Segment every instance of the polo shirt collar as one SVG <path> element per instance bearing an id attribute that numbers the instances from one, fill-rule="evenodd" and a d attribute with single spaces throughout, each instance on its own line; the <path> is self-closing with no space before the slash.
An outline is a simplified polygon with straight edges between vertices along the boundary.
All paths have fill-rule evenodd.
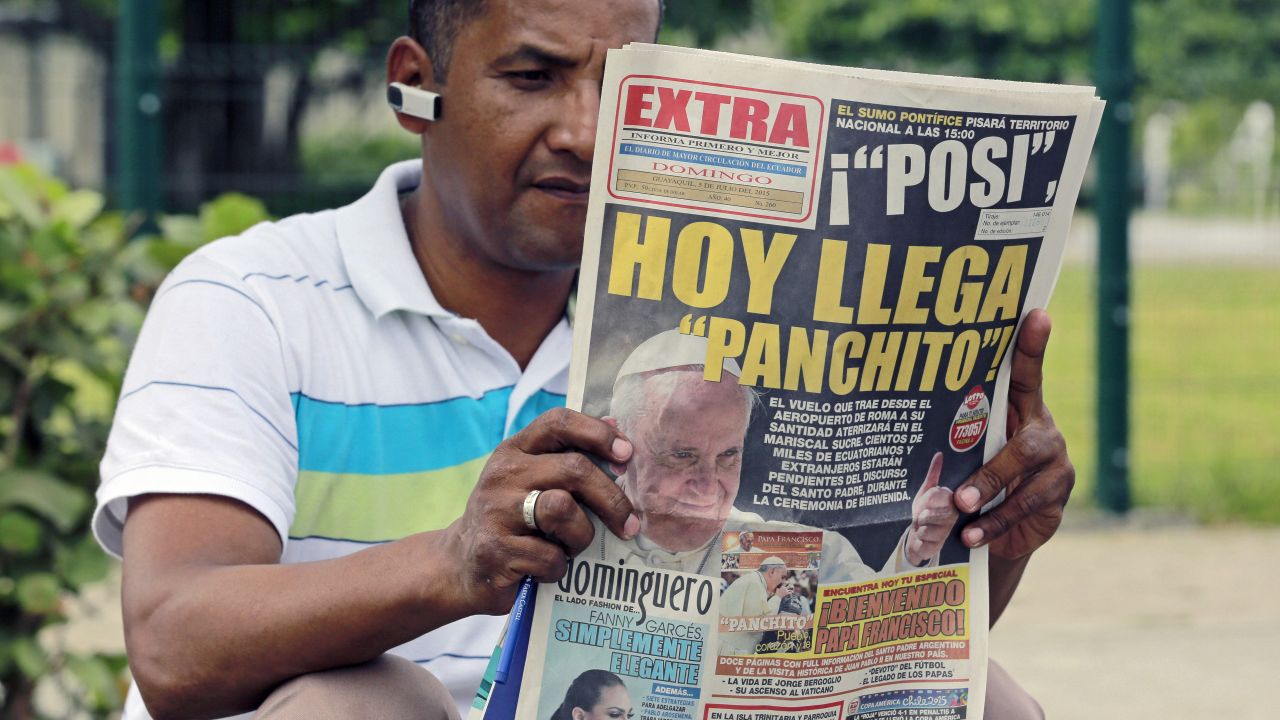
<path id="1" fill-rule="evenodd" d="M 336 226 L 338 243 L 352 288 L 369 310 L 379 319 L 390 312 L 402 310 L 429 316 L 454 317 L 452 313 L 443 308 L 434 296 L 419 266 L 403 223 L 400 205 L 400 195 L 417 187 L 421 181 L 422 160 L 409 160 L 391 165 L 383 171 L 370 191 L 357 201 L 337 211 Z"/>

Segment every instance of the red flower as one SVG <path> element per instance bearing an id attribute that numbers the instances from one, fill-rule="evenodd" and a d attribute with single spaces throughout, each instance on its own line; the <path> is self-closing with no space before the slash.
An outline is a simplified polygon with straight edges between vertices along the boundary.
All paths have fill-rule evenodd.
<path id="1" fill-rule="evenodd" d="M 0 166 L 17 164 L 23 161 L 22 155 L 16 146 L 9 142 L 0 141 Z"/>

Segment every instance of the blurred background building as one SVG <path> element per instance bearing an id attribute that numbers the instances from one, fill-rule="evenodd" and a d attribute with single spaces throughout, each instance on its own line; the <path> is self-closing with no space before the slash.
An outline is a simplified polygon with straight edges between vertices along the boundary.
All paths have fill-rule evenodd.
<path id="1" fill-rule="evenodd" d="M 1128 228 L 1130 301 L 1117 311 L 1098 312 L 1099 184 L 1096 170 L 1086 182 L 1063 273 L 1051 307 L 1056 326 L 1047 367 L 1047 393 L 1081 477 L 1069 514 L 1090 526 L 1100 474 L 1123 475 L 1140 526 L 1164 528 L 1151 535 L 1102 537 L 1132 550 L 1136 558 L 1158 552 L 1168 528 L 1196 527 L 1204 542 L 1177 538 L 1178 553 L 1220 541 L 1223 526 L 1235 527 L 1225 559 L 1273 564 L 1280 539 L 1280 283 L 1280 127 L 1280 1 L 1258 0 L 670 0 L 663 42 L 866 67 L 1095 85 L 1114 59 L 1098 51 L 1100 7 L 1131 7 L 1132 75 L 1122 66 L 1118 82 L 1131 89 L 1131 102 L 1111 105 L 1133 131 L 1128 176 L 1112 194 L 1135 210 Z M 154 208 L 157 219 L 197 213 L 216 197 L 231 192 L 257 198 L 273 217 L 343 204 L 360 196 L 386 164 L 417 155 L 416 139 L 400 130 L 384 103 L 383 63 L 388 42 L 406 31 L 406 0 L 0 0 L 0 165 L 24 159 L 74 187 L 100 191 L 114 208 Z M 1097 430 L 1111 415 L 1097 385 L 1116 369 L 1099 365 L 1098 316 L 1125 329 L 1131 349 L 1126 397 L 1130 420 L 1124 443 L 1099 460 Z M 1051 716 L 1118 717 L 1107 705 L 1078 707 L 1054 689 L 1088 672 L 1090 658 L 1065 667 L 1014 641 L 1015 672 L 1056 701 Z M 1251 605 L 1237 609 L 1242 621 L 1262 620 L 1263 639 L 1241 626 L 1203 626 L 1208 642 L 1238 642 L 1224 657 L 1250 663 L 1250 638 L 1266 648 L 1280 641 L 1280 612 Z M 1144 716 L 1193 717 L 1195 676 L 1164 672 L 1185 713 L 1133 710 Z M 33 665 L 0 633 L 0 677 L 35 668 L 57 675 L 57 665 Z M 1078 546 L 1055 540 L 1055 561 L 1070 562 L 1070 553 L 1106 561 L 1107 551 L 1093 535 Z M 1191 605 L 1144 616 L 1158 632 L 1184 632 Z M 16 586 L 14 566 L 0 556 L 0 614 Z M 81 617 L 109 599 L 110 589 L 68 602 Z M 1047 603 L 1074 589 L 1035 593 L 1053 582 L 1048 576 L 1028 594 Z M 1230 711 L 1205 699 L 1205 710 L 1258 718 L 1247 704 Z M 1169 567 L 1225 566 L 1211 551 L 1203 559 Z M 83 640 L 90 649 L 119 650 L 112 630 L 107 641 Z M 72 682 L 72 697 L 94 682 L 91 673 Z M 1093 577 L 1061 565 L 1054 578 Z M 51 699 L 45 710 L 55 715 L 67 706 Z M 1009 623 L 1031 604 L 1024 597 Z M 0 422 L 0 434 L 22 433 Z M 0 516 L 0 547 L 8 549 Z M 88 474 L 74 482 L 93 488 Z"/>

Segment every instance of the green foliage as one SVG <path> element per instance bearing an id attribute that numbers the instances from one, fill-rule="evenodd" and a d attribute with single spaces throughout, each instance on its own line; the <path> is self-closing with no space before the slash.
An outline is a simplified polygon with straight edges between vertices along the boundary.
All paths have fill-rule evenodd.
<path id="1" fill-rule="evenodd" d="M 393 132 L 356 138 L 349 135 L 304 138 L 301 148 L 303 174 L 309 191 L 320 192 L 331 189 L 349 189 L 355 179 L 359 179 L 361 192 L 365 191 L 387 166 L 395 162 L 419 157 L 421 153 L 417 137 L 404 132 Z"/>
<path id="2" fill-rule="evenodd" d="M 1087 78 L 1094 0 L 1062 0 L 1050 4 L 1033 0 L 991 0 L 980 3 L 961 3 L 938 0 L 817 0 L 797 3 L 790 0 L 765 0 L 774 23 L 781 33 L 788 51 L 796 55 L 840 64 L 1049 82 L 1079 82 Z"/>
<path id="3" fill-rule="evenodd" d="M 265 45 L 286 45 L 320 47 L 335 42 L 348 51 L 359 55 L 371 53 L 381 57 L 385 51 L 385 46 L 391 39 L 408 33 L 408 2 L 404 0 L 326 0 L 322 2 L 239 2 L 234 4 L 238 33 L 242 42 Z M 177 0 L 168 0 L 174 5 L 181 5 Z"/>
<path id="4" fill-rule="evenodd" d="M 726 3 L 719 0 L 688 0 L 672 4 L 664 39 L 679 44 L 715 44 L 752 22 L 772 35 L 788 55 L 837 64 L 1019 80 L 1087 84 L 1093 83 L 1093 38 L 1098 0 L 989 0 L 978 3 L 960 3 L 943 0 L 754 0 L 750 3 Z M 1253 184 L 1231 165 L 1224 152 L 1250 101 L 1280 102 L 1280 74 L 1272 72 L 1280 45 L 1280 4 L 1270 0 L 1137 0 L 1134 4 L 1135 100 L 1140 111 L 1136 127 L 1140 133 L 1146 118 L 1177 103 L 1171 159 L 1172 206 L 1180 211 L 1241 213 L 1254 210 Z M 1278 129 L 1273 173 L 1280 177 L 1280 133 Z"/>
<path id="5" fill-rule="evenodd" d="M 1280 51 L 1280 5 L 1272 0 L 1142 0 L 1136 4 L 1136 50 L 1139 75 L 1145 91 L 1161 98 L 1192 101 L 1206 99 L 1224 100 L 1237 104 L 1260 98 L 1276 102 L 1280 97 L 1280 76 L 1275 71 L 1275 59 Z"/>
<path id="6" fill-rule="evenodd" d="M 1092 76 L 1092 46 L 1097 0 L 989 0 L 977 4 L 932 0 L 754 0 L 750 3 L 715 0 L 687 0 L 668 3 L 668 31 L 706 45 L 743 29 L 746 21 L 764 22 L 780 36 L 789 55 L 840 64 L 988 76 L 1011 80 L 1085 82 Z M 1280 99 L 1280 75 L 1272 71 L 1280 44 L 1280 5 L 1272 0 L 1138 0 L 1134 4 L 1134 39 L 1138 92 L 1168 101 L 1224 100 L 1238 106 L 1254 99 Z"/>
<path id="7" fill-rule="evenodd" d="M 12 510 L 0 516 L 0 550 L 16 557 L 28 556 L 34 554 L 40 547 L 41 529 L 39 523 L 33 518 L 19 510 Z"/>
<path id="8" fill-rule="evenodd" d="M 94 192 L 74 190 L 28 166 L 4 166 L 0 168 L 0 683 L 4 683 L 0 717 L 30 717 L 33 690 L 38 679 L 56 675 L 61 685 L 79 688 L 73 706 L 96 713 L 119 706 L 124 660 L 118 657 L 76 654 L 44 646 L 36 639 L 40 630 L 66 621 L 64 598 L 105 577 L 110 564 L 88 532 L 97 462 L 105 442 L 128 356 L 151 294 L 165 273 L 187 253 L 214 238 L 239 232 L 266 217 L 260 202 L 241 196 L 226 196 L 202 208 L 198 217 L 163 218 L 161 237 L 135 238 L 131 219 L 103 210 L 103 198 Z"/>
<path id="9" fill-rule="evenodd" d="M 228 193 L 201 207 L 196 217 L 175 215 L 163 217 L 158 220 L 163 237 L 151 239 L 148 247 L 151 258 L 165 267 L 172 267 L 193 250 L 213 240 L 237 234 L 268 217 L 266 207 L 260 200 L 236 193 Z"/>
<path id="10" fill-rule="evenodd" d="M 745 3 L 740 0 L 667 0 L 660 41 L 664 43 L 704 47 L 709 47 L 721 36 L 745 30 L 754 18 L 752 3 Z"/>

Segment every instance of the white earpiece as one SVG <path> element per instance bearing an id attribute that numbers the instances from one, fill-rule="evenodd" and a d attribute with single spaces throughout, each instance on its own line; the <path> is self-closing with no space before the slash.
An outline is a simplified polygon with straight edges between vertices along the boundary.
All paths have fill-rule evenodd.
<path id="1" fill-rule="evenodd" d="M 434 121 L 440 118 L 442 110 L 442 99 L 440 94 L 398 82 L 392 82 L 387 89 L 387 101 L 394 110 L 429 121 Z"/>

